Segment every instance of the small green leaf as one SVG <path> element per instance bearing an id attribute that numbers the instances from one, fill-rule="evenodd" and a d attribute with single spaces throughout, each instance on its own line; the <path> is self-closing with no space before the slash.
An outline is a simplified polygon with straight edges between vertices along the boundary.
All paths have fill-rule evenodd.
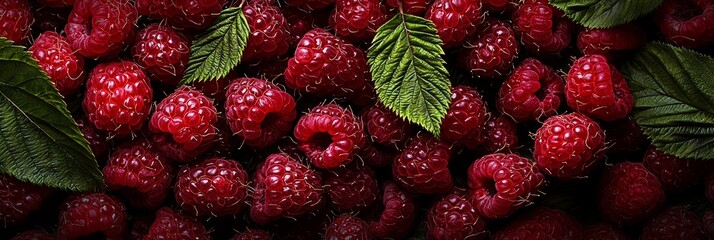
<path id="1" fill-rule="evenodd" d="M 607 28 L 629 22 L 654 10 L 663 0 L 550 0 L 550 4 L 564 11 L 565 15 L 584 26 L 591 28 Z"/>
<path id="2" fill-rule="evenodd" d="M 0 37 L 0 143 L 0 172 L 11 175 L 21 180 L 56 188 L 77 191 L 88 191 L 101 189 L 105 186 L 96 161 L 86 141 L 69 112 L 65 103 L 44 72 L 23 48 L 12 44 L 9 40 Z"/>
<path id="3" fill-rule="evenodd" d="M 621 69 L 635 98 L 635 107 L 632 113 L 640 126 L 656 147 L 660 150 L 679 157 L 702 159 L 714 159 L 714 77 L 712 70 L 714 59 L 693 51 L 662 43 L 650 43 L 638 52 L 633 59 L 627 62 Z"/>
<path id="4" fill-rule="evenodd" d="M 446 63 L 443 59 L 444 52 L 441 46 L 442 42 L 438 35 L 433 23 L 423 18 L 407 14 L 398 14 L 379 28 L 367 55 L 378 98 L 387 107 L 401 117 L 418 124 L 438 137 L 442 120 L 445 116 L 451 102 L 450 93 L 450 84 Z"/>
<path id="5" fill-rule="evenodd" d="M 232 7 L 223 10 L 213 24 L 193 41 L 191 48 L 191 54 L 185 74 L 181 83 L 188 84 L 196 81 L 201 82 L 218 79 L 227 75 L 233 68 L 239 64 L 250 33 L 249 26 L 241 8 Z"/>

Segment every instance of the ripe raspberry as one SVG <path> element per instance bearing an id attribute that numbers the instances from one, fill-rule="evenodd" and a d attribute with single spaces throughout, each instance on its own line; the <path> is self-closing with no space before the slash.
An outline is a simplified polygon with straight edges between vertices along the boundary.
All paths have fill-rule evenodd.
<path id="1" fill-rule="evenodd" d="M 587 55 L 576 60 L 568 73 L 566 83 L 566 100 L 571 109 L 579 112 L 594 118 L 606 121 L 612 121 L 623 118 L 629 114 L 634 105 L 634 99 L 624 78 L 620 72 L 612 65 L 608 63 L 606 58 L 600 55 Z"/>
<path id="2" fill-rule="evenodd" d="M 406 192 L 399 188 L 397 184 L 391 181 L 387 181 L 382 184 L 383 193 L 381 205 L 377 208 L 379 211 L 373 220 L 369 221 L 369 229 L 372 236 L 381 239 L 402 239 L 410 232 L 414 224 L 416 212 L 416 206 L 415 199 Z"/>
<path id="3" fill-rule="evenodd" d="M 183 76 L 190 56 L 190 42 L 183 34 L 158 23 L 153 23 L 140 30 L 137 35 L 132 50 L 133 60 L 144 69 L 151 79 L 158 81 L 168 86 L 176 86 Z"/>
<path id="4" fill-rule="evenodd" d="M 54 236 L 53 236 L 46 231 L 41 229 L 32 229 L 34 230 L 29 230 L 21 233 L 10 239 L 11 240 L 55 240 Z"/>
<path id="5" fill-rule="evenodd" d="M 662 186 L 657 177 L 646 169 L 642 163 L 623 162 L 615 165 L 607 170 L 601 179 L 598 194 L 598 206 L 604 218 L 612 222 L 620 225 L 627 224 L 634 224 L 639 222 L 654 214 L 665 201 L 665 194 Z"/>
<path id="6" fill-rule="evenodd" d="M 356 47 L 340 39 L 323 29 L 313 29 L 304 35 L 296 47 L 295 56 L 290 59 L 285 74 L 286 85 L 292 89 L 318 96 L 334 96 L 340 98 L 356 99 L 364 89 L 368 88 L 371 77 L 364 52 Z"/>
<path id="7" fill-rule="evenodd" d="M 525 0 L 513 14 L 514 29 L 519 33 L 521 42 L 526 49 L 534 53 L 557 54 L 570 45 L 572 32 L 574 31 L 575 25 L 565 17 L 562 11 L 549 5 L 547 0 Z"/>
<path id="8" fill-rule="evenodd" d="M 107 139 L 107 136 L 102 132 L 98 131 L 94 128 L 86 117 L 82 116 L 83 117 L 76 117 L 74 119 L 83 135 L 88 142 L 91 149 L 94 155 L 98 158 L 104 155 L 107 149 L 112 145 L 112 141 Z"/>
<path id="9" fill-rule="evenodd" d="M 710 174 L 710 175 L 706 177 L 705 182 L 705 194 L 710 203 L 714 204 L 714 174 Z"/>
<path id="10" fill-rule="evenodd" d="M 704 233 L 702 223 L 699 218 L 695 213 L 688 210 L 683 207 L 672 207 L 663 211 L 648 221 L 645 225 L 642 232 L 641 239 L 654 240 L 702 240 L 709 239 Z"/>
<path id="11" fill-rule="evenodd" d="M 702 218 L 703 228 L 705 233 L 710 237 L 714 236 L 714 210 L 710 210 L 706 212 L 705 212 L 703 217 Z"/>
<path id="12" fill-rule="evenodd" d="M 370 168 L 358 165 L 356 162 L 347 166 L 335 169 L 328 172 L 324 183 L 326 192 L 330 198 L 333 208 L 340 212 L 358 212 L 365 209 L 370 206 L 375 202 L 379 189 L 374 172 Z"/>
<path id="13" fill-rule="evenodd" d="M 428 8 L 425 14 L 425 18 L 433 22 L 438 32 L 440 37 L 444 44 L 444 48 L 450 48 L 461 45 L 464 40 L 476 33 L 478 27 L 484 20 L 481 9 L 482 5 L 481 0 L 469 1 L 441 0 L 435 0 Z"/>
<path id="14" fill-rule="evenodd" d="M 125 44 L 130 43 L 133 38 L 138 18 L 137 11 L 133 4 L 128 0 L 77 0 L 68 19 L 68 22 L 64 29 L 67 35 L 67 40 L 73 48 L 80 54 L 88 58 L 111 58 L 115 56 L 124 49 Z"/>
<path id="15" fill-rule="evenodd" d="M 364 109 L 362 113 L 362 118 L 366 129 L 369 134 L 370 139 L 375 143 L 390 146 L 399 146 L 412 134 L 412 126 L 383 105 L 381 103 L 377 103 Z"/>
<path id="16" fill-rule="evenodd" d="M 624 24 L 615 27 L 604 29 L 585 29 L 578 34 L 577 41 L 577 45 L 581 52 L 586 55 L 598 54 L 602 55 L 612 62 L 619 58 L 623 57 L 626 52 L 637 49 L 643 45 L 647 39 L 645 31 L 639 25 L 633 24 Z"/>
<path id="17" fill-rule="evenodd" d="M 457 239 L 474 240 L 484 239 L 488 235 L 484 220 L 480 216 L 463 189 L 458 189 L 453 192 L 443 197 L 435 203 L 428 212 L 427 219 L 427 238 L 437 240 Z"/>
<path id="18" fill-rule="evenodd" d="M 128 61 L 121 61 L 119 62 L 105 63 L 97 65 L 90 73 L 86 85 L 87 90 L 83 100 L 83 108 L 85 113 L 96 129 L 109 132 L 113 135 L 121 137 L 128 135 L 132 131 L 141 129 L 144 122 L 148 117 L 152 101 L 153 93 L 148 79 L 138 65 Z"/>
<path id="19" fill-rule="evenodd" d="M 144 236 L 143 240 L 183 239 L 206 240 L 212 239 L 211 237 L 202 224 L 195 219 L 188 216 L 184 215 L 177 211 L 174 211 L 167 207 L 159 209 L 156 213 L 156 217 L 150 228 L 148 233 Z"/>
<path id="20" fill-rule="evenodd" d="M 231 215 L 239 213 L 244 206 L 244 201 L 248 193 L 247 191 L 249 178 L 247 173 L 237 161 L 220 158 L 210 158 L 195 165 L 182 167 L 179 172 L 175 186 L 175 195 L 177 203 L 185 210 L 193 213 L 198 216 L 214 216 Z"/>
<path id="21" fill-rule="evenodd" d="M 289 5 L 294 6 L 305 11 L 318 10 L 324 9 L 334 4 L 336 0 L 285 0 L 285 2 Z"/>
<path id="22" fill-rule="evenodd" d="M 654 18 L 655 22 L 659 27 L 662 33 L 670 43 L 688 48 L 695 48 L 708 45 L 714 42 L 714 2 L 706 0 L 665 0 L 654 13 Z"/>
<path id="23" fill-rule="evenodd" d="M 361 120 L 354 115 L 351 110 L 343 108 L 334 104 L 328 104 L 315 107 L 311 111 L 300 118 L 294 130 L 294 135 L 298 143 L 298 147 L 305 153 L 315 167 L 325 169 L 335 168 L 341 165 L 345 165 L 350 163 L 358 152 L 366 143 L 366 139 Z"/>
<path id="24" fill-rule="evenodd" d="M 704 179 L 706 167 L 702 161 L 693 159 L 680 158 L 663 152 L 658 150 L 653 146 L 650 146 L 646 152 L 643 159 L 643 163 L 646 168 L 656 176 L 658 177 L 663 186 L 666 191 L 676 193 L 680 193 L 691 188 Z"/>
<path id="25" fill-rule="evenodd" d="M 55 32 L 49 31 L 41 34 L 35 41 L 29 49 L 32 58 L 36 59 L 38 64 L 47 74 L 55 87 L 65 97 L 69 96 L 75 92 L 84 81 L 85 76 L 84 65 L 84 58 L 75 53 L 65 39 Z"/>
<path id="26" fill-rule="evenodd" d="M 76 0 L 37 0 L 38 3 L 44 6 L 52 8 L 61 8 L 68 7 L 74 5 L 74 4 Z"/>
<path id="27" fill-rule="evenodd" d="M 606 134 L 606 142 L 613 144 L 606 150 L 608 154 L 622 154 L 637 151 L 645 138 L 642 131 L 632 115 L 627 117 L 613 122 L 604 122 L 600 124 Z"/>
<path id="28" fill-rule="evenodd" d="M 101 233 L 107 239 L 123 239 L 123 235 L 126 228 L 126 222 L 127 218 L 125 206 L 116 198 L 102 193 L 88 193 L 70 197 L 65 201 L 60 214 L 57 236 L 61 239 L 77 239 L 84 236 L 89 236 L 96 233 Z"/>
<path id="29" fill-rule="evenodd" d="M 511 153 L 516 152 L 519 147 L 516 123 L 511 120 L 511 119 L 504 116 L 496 116 L 490 118 L 486 123 L 485 128 L 481 131 L 485 131 L 483 135 L 484 139 L 481 146 L 487 153 Z"/>
<path id="30" fill-rule="evenodd" d="M 578 113 L 572 113 L 570 114 L 559 115 L 548 118 L 535 134 L 535 143 L 533 156 L 540 168 L 548 174 L 561 179 L 569 179 L 586 176 L 603 162 L 605 153 L 605 135 L 598 123 L 587 117 Z"/>
<path id="31" fill-rule="evenodd" d="M 286 217 L 296 217 L 320 209 L 324 204 L 322 197 L 323 193 L 322 178 L 319 173 L 310 169 L 306 166 L 292 159 L 288 155 L 282 154 L 272 154 L 262 163 L 258 167 L 253 180 L 253 203 L 250 210 L 250 216 L 253 221 L 259 224 L 265 225 L 274 220 Z"/>
<path id="32" fill-rule="evenodd" d="M 624 234 L 621 230 L 607 224 L 601 223 L 599 224 L 592 225 L 585 227 L 584 232 L 584 236 L 583 240 L 630 240 L 631 238 Z"/>
<path id="33" fill-rule="evenodd" d="M 0 37 L 4 37 L 17 44 L 24 44 L 29 40 L 30 34 L 30 27 L 34 20 L 30 6 L 29 1 L 23 0 L 4 0 L 0 2 Z"/>
<path id="34" fill-rule="evenodd" d="M 248 145 L 258 148 L 264 148 L 273 144 L 290 131 L 297 114 L 295 109 L 296 104 L 292 96 L 270 82 L 264 80 L 253 78 L 240 78 L 233 81 L 228 88 L 226 94 L 225 112 L 227 121 L 233 133 L 245 141 Z"/>
<path id="35" fill-rule="evenodd" d="M 512 28 L 510 23 L 496 19 L 487 19 L 484 24 L 480 25 L 476 33 L 468 39 L 461 57 L 465 60 L 465 66 L 473 74 L 481 78 L 496 78 L 504 76 L 513 69 L 514 60 L 518 56 L 519 46 L 515 33 Z"/>
<path id="36" fill-rule="evenodd" d="M 119 190 L 132 206 L 154 209 L 163 204 L 172 181 L 171 175 L 172 171 L 172 167 L 160 152 L 152 148 L 148 140 L 144 139 L 140 139 L 119 148 L 119 149 L 112 154 L 103 170 L 104 179 L 109 188 L 113 190 Z"/>
<path id="37" fill-rule="evenodd" d="M 25 223 L 28 219 L 30 214 L 40 208 L 42 204 L 43 198 L 45 198 L 51 193 L 51 189 L 46 188 L 21 181 L 11 176 L 0 174 L 0 228 L 17 226 Z"/>
<path id="38" fill-rule="evenodd" d="M 583 236 L 583 226 L 567 213 L 561 210 L 551 209 L 544 207 L 539 207 L 524 214 L 492 235 L 492 240 L 548 240 L 552 239 L 565 240 L 580 240 Z"/>
<path id="39" fill-rule="evenodd" d="M 353 42 L 357 42 L 365 40 L 369 40 L 375 35 L 378 28 L 388 20 L 388 13 L 384 4 L 379 0 L 336 0 L 336 5 L 329 19 L 329 24 L 334 28 L 336 35 Z"/>
<path id="40" fill-rule="evenodd" d="M 453 186 L 453 181 L 448 166 L 452 153 L 449 145 L 431 136 L 419 135 L 407 142 L 406 147 L 394 161 L 392 168 L 393 179 L 400 184 L 403 188 L 411 192 L 424 194 L 443 193 L 450 191 Z"/>
<path id="41" fill-rule="evenodd" d="M 213 21 L 217 18 L 227 0 L 136 0 L 136 7 L 140 15 L 147 15 L 156 19 L 165 19 L 171 25 L 179 28 L 198 29 L 204 29 L 210 26 Z"/>
<path id="42" fill-rule="evenodd" d="M 431 4 L 431 0 L 387 0 L 387 3 L 391 8 L 398 9 L 401 7 L 404 11 L 404 13 L 415 15 L 420 15 L 426 11 L 427 6 Z"/>
<path id="43" fill-rule="evenodd" d="M 242 232 L 230 239 L 231 240 L 271 240 L 271 235 L 267 232 L 262 230 L 254 229 L 246 229 L 248 230 Z"/>
<path id="44" fill-rule="evenodd" d="M 518 122 L 524 122 L 530 120 L 536 120 L 555 115 L 562 102 L 565 83 L 563 80 L 553 69 L 534 58 L 530 58 L 523 61 L 500 87 L 497 105 L 499 111 Z"/>
<path id="45" fill-rule="evenodd" d="M 251 31 L 242 58 L 242 62 L 254 62 L 262 60 L 270 60 L 286 53 L 289 48 L 289 41 L 290 37 L 286 20 L 278 7 L 272 4 L 272 1 L 249 1 L 243 8 L 244 14 Z"/>
<path id="46" fill-rule="evenodd" d="M 545 184 L 544 177 L 532 161 L 514 154 L 501 154 L 497 153 L 484 156 L 472 163 L 468 170 L 469 186 L 472 191 L 472 196 L 474 205 L 482 216 L 493 219 L 508 217 L 517 210 L 526 205 L 538 195 L 540 190 Z"/>
<path id="47" fill-rule="evenodd" d="M 337 217 L 331 222 L 327 228 L 323 240 L 340 240 L 344 239 L 361 240 L 368 240 L 373 239 L 370 235 L 368 226 L 366 222 L 356 217 L 346 214 L 344 214 Z"/>
<path id="48" fill-rule="evenodd" d="M 475 149 L 482 141 L 482 131 L 490 115 L 487 110 L 486 105 L 481 96 L 474 88 L 463 85 L 460 85 L 451 87 L 451 102 L 448 110 L 442 122 L 441 129 L 441 139 L 446 142 L 456 144 L 471 149 Z"/>

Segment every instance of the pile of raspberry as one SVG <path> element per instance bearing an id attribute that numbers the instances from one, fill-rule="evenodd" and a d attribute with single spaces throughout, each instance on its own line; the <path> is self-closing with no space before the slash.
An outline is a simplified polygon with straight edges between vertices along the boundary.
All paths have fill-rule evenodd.
<path id="1" fill-rule="evenodd" d="M 647 140 L 631 114 L 635 100 L 618 66 L 647 41 L 664 41 L 682 47 L 706 51 L 714 46 L 714 0 L 665 0 L 658 9 L 638 21 L 606 29 L 591 29 L 575 24 L 545 0 L 249 0 L 245 1 L 211 0 L 0 0 L 0 36 L 26 47 L 67 103 L 82 103 L 72 114 L 103 171 L 105 191 L 72 193 L 30 184 L 0 173 L 0 239 L 335 239 L 536 240 L 645 239 L 714 239 L 714 169 L 700 160 L 680 158 L 660 151 Z M 395 114 L 377 99 L 365 54 L 379 27 L 400 12 L 423 17 L 433 22 L 443 43 L 452 81 L 451 103 L 437 136 Z M 222 9 L 240 4 L 251 30 L 241 63 L 224 78 L 178 86 L 188 65 L 193 40 L 212 24 Z"/>

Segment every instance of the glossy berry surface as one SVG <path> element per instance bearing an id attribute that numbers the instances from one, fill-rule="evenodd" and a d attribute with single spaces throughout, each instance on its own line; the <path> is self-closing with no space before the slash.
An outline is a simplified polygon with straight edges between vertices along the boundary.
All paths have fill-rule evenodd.
<path id="1" fill-rule="evenodd" d="M 48 31 L 39 36 L 28 50 L 32 52 L 30 56 L 37 60 L 37 63 L 48 76 L 57 90 L 64 96 L 69 96 L 78 90 L 79 86 L 84 82 L 86 74 L 84 58 L 76 53 L 74 51 L 64 37 L 54 32 Z"/>
<path id="2" fill-rule="evenodd" d="M 600 55 L 587 55 L 576 60 L 573 64 L 567 75 L 565 91 L 566 100 L 570 108 L 576 111 L 596 119 L 607 121 L 612 121 L 623 118 L 629 114 L 634 105 L 634 100 L 626 81 L 623 76 L 613 65 L 609 64 L 606 58 Z"/>

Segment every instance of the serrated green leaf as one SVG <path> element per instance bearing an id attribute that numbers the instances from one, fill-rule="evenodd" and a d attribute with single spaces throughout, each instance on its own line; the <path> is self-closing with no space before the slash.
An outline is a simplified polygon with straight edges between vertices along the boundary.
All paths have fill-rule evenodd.
<path id="1" fill-rule="evenodd" d="M 14 45 L 7 39 L 0 37 L 0 143 L 0 172 L 11 175 L 21 180 L 56 188 L 77 191 L 88 191 L 101 189 L 105 186 L 96 161 L 86 141 L 69 112 L 65 103 L 44 72 L 22 47 Z"/>
<path id="2" fill-rule="evenodd" d="M 714 61 L 711 57 L 689 50 L 662 43 L 650 43 L 638 52 L 634 58 L 624 64 L 621 70 L 624 76 L 628 79 L 628 83 L 635 99 L 635 106 L 633 114 L 641 128 L 659 150 L 680 157 L 702 159 L 714 159 L 714 76 L 712 72 Z"/>
<path id="3" fill-rule="evenodd" d="M 249 26 L 241 8 L 233 7 L 222 10 L 213 24 L 193 41 L 191 48 L 191 53 L 187 69 L 183 78 L 181 84 L 188 84 L 196 81 L 201 82 L 218 79 L 224 77 L 235 67 L 240 63 L 250 32 Z"/>
<path id="4" fill-rule="evenodd" d="M 566 16 L 584 26 L 591 28 L 607 28 L 629 22 L 654 10 L 663 0 L 550 0 L 550 4 L 564 11 Z"/>
<path id="5" fill-rule="evenodd" d="M 438 137 L 442 120 L 445 116 L 451 102 L 450 93 L 450 84 L 446 63 L 443 59 L 444 52 L 442 48 L 442 42 L 433 23 L 423 18 L 407 14 L 398 14 L 379 28 L 367 55 L 372 77 L 379 100 L 387 107 L 401 117 L 418 124 Z"/>

